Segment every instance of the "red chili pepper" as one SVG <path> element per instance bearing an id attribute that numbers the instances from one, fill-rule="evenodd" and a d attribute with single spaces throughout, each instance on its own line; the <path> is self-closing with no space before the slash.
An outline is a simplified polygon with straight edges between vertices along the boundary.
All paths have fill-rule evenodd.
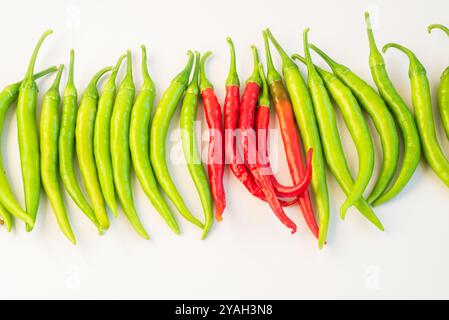
<path id="1" fill-rule="evenodd" d="M 208 153 L 208 169 L 211 191 L 215 206 L 215 216 L 217 221 L 221 221 L 222 219 L 223 212 L 226 206 L 226 198 L 223 184 L 224 164 L 224 151 L 223 147 L 224 143 L 224 136 L 222 120 L 222 110 L 212 85 L 207 79 L 205 71 L 205 62 L 212 52 L 206 52 L 201 59 L 200 72 L 201 79 L 200 82 L 200 87 L 204 108 L 206 118 L 209 129 L 210 135 Z"/>
<path id="2" fill-rule="evenodd" d="M 258 164 L 260 161 L 257 150 L 254 150 L 256 145 L 256 138 L 254 128 L 255 108 L 258 98 L 261 85 L 261 81 L 259 73 L 258 58 L 257 50 L 253 45 L 254 65 L 254 71 L 252 75 L 248 80 L 241 102 L 241 116 L 239 120 L 239 128 L 241 131 L 241 138 L 243 149 L 244 158 L 245 162 L 264 194 L 266 199 L 273 211 L 280 221 L 295 233 L 297 229 L 296 225 L 285 213 L 273 187 L 271 175 L 262 175 L 260 171 L 261 169 Z"/>
<path id="3" fill-rule="evenodd" d="M 268 96 L 268 87 L 263 89 L 266 94 L 259 99 L 259 104 L 256 115 L 255 127 L 257 134 L 257 149 L 258 155 L 261 161 L 259 165 L 260 169 L 263 170 L 262 174 L 271 175 L 273 186 L 278 194 L 282 193 L 286 197 L 294 197 L 303 194 L 309 186 L 312 175 L 312 149 L 309 149 L 307 156 L 307 167 L 306 172 L 302 180 L 298 184 L 293 187 L 286 187 L 278 182 L 273 173 L 269 159 L 268 152 L 268 139 L 270 116 L 270 104 Z"/>
<path id="4" fill-rule="evenodd" d="M 225 140 L 225 151 L 226 163 L 229 165 L 232 172 L 244 185 L 250 193 L 262 200 L 266 202 L 266 197 L 242 160 L 240 155 L 237 151 L 236 144 L 236 130 L 238 125 L 240 109 L 240 81 L 236 70 L 235 51 L 234 45 L 231 39 L 228 36 L 227 41 L 230 47 L 231 57 L 230 69 L 226 84 L 226 95 L 224 105 L 224 118 Z M 280 200 L 282 206 L 289 206 L 296 203 L 296 199 L 288 200 L 289 201 Z"/>
<path id="5" fill-rule="evenodd" d="M 297 130 L 296 124 L 290 99 L 284 86 L 281 75 L 277 71 L 274 66 L 272 60 L 267 36 L 264 32 L 264 38 L 267 62 L 267 70 L 268 68 L 267 78 L 275 108 L 278 117 L 288 165 L 291 176 L 294 183 L 300 181 L 304 176 L 306 171 L 303 164 L 303 159 L 300 139 Z M 318 238 L 319 230 L 313 211 L 309 192 L 307 191 L 300 197 L 298 202 L 306 222 L 309 228 L 316 238 Z"/>
<path id="6" fill-rule="evenodd" d="M 236 131 L 239 119 L 240 105 L 240 81 L 236 70 L 235 51 L 234 45 L 231 39 L 228 36 L 227 41 L 229 45 L 231 54 L 231 61 L 229 74 L 226 83 L 226 95 L 224 105 L 224 118 L 225 140 L 225 147 L 226 163 L 228 163 L 233 174 L 241 181 L 251 194 L 265 201 L 265 196 L 246 166 L 242 161 L 239 154 L 236 149 Z"/>

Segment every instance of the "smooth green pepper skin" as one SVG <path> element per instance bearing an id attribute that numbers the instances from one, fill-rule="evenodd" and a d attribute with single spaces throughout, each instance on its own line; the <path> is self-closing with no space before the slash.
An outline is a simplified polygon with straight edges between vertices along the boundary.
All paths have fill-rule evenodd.
<path id="1" fill-rule="evenodd" d="M 74 82 L 74 51 L 71 49 L 70 57 L 69 75 L 63 98 L 61 122 L 59 136 L 59 166 L 61 178 L 65 188 L 75 203 L 81 210 L 93 223 L 101 233 L 101 229 L 94 212 L 82 192 L 76 177 L 73 163 L 74 159 L 75 139 L 75 130 L 78 106 L 78 97 L 76 88 Z"/>
<path id="2" fill-rule="evenodd" d="M 449 138 L 449 66 L 443 72 L 440 78 L 440 81 L 438 89 L 438 108 L 441 120 L 447 137 Z"/>
<path id="3" fill-rule="evenodd" d="M 426 160 L 433 170 L 446 185 L 449 186 L 449 163 L 444 154 L 440 146 L 437 138 L 432 108 L 432 101 L 430 87 L 425 68 L 417 58 L 413 52 L 403 46 L 393 43 L 389 43 L 382 48 L 384 53 L 390 48 L 395 48 L 406 54 L 410 62 L 409 70 L 409 74 L 411 85 L 412 97 L 412 101 L 414 109 L 415 118 L 422 144 L 423 153 Z"/>
<path id="4" fill-rule="evenodd" d="M 382 163 L 382 167 L 376 183 L 368 199 L 377 199 L 386 189 L 393 178 L 398 164 L 399 152 L 399 138 L 395 122 L 393 117 L 381 96 L 370 86 L 362 79 L 355 74 L 347 67 L 334 61 L 326 54 L 314 45 L 310 47 L 321 56 L 332 69 L 335 74 L 342 80 L 344 84 L 350 88 L 360 104 L 372 119 L 381 140 L 383 156 Z"/>
<path id="5" fill-rule="evenodd" d="M 179 226 L 169 206 L 160 191 L 151 166 L 149 150 L 149 135 L 152 110 L 156 92 L 154 84 L 148 72 L 146 50 L 145 46 L 142 46 L 142 70 L 144 83 L 137 97 L 131 113 L 130 132 L 129 140 L 132 160 L 137 177 L 145 193 L 150 200 L 152 204 L 160 214 L 172 231 L 176 234 L 180 234 Z"/>
<path id="6" fill-rule="evenodd" d="M 203 224 L 193 215 L 187 207 L 184 201 L 180 195 L 170 175 L 166 159 L 166 138 L 170 122 L 177 107 L 188 84 L 190 72 L 193 64 L 193 53 L 189 51 L 189 59 L 187 64 L 183 71 L 176 76 L 162 96 L 155 113 L 151 127 L 150 146 L 150 154 L 152 166 L 157 179 L 162 188 L 184 218 L 202 229 L 204 228 Z"/>
<path id="7" fill-rule="evenodd" d="M 97 88 L 97 83 L 102 76 L 107 72 L 111 71 L 113 67 L 107 67 L 96 73 L 83 93 L 78 112 L 75 131 L 76 143 L 76 150 L 79 166 L 87 192 L 89 196 L 97 219 L 102 230 L 107 230 L 110 225 L 108 216 L 104 204 L 104 200 L 98 178 L 95 163 L 93 146 L 94 124 L 99 96 Z"/>
<path id="8" fill-rule="evenodd" d="M 421 145 L 418 132 L 413 115 L 395 88 L 390 79 L 386 69 L 384 60 L 376 45 L 368 14 L 367 12 L 365 16 L 369 41 L 370 53 L 369 61 L 372 77 L 381 95 L 395 117 L 402 134 L 404 145 L 404 152 L 402 164 L 396 179 L 392 184 L 389 189 L 382 194 L 379 194 L 377 200 L 373 195 L 367 200 L 374 205 L 379 205 L 395 197 L 407 184 L 415 172 L 420 160 L 421 152 Z"/>
<path id="9" fill-rule="evenodd" d="M 0 153 L 0 213 L 8 230 L 12 229 L 13 218 L 12 220 L 11 214 L 15 217 L 20 219 L 29 224 L 33 224 L 33 220 L 22 208 L 11 189 L 5 169 L 3 165 L 3 159 L 1 151 Z M 18 98 L 21 81 L 7 86 L 0 92 L 0 133 L 2 132 L 6 114 L 12 104 Z M 34 78 L 37 79 L 48 74 L 57 71 L 56 67 L 52 67 L 34 75 Z M 0 142 L 0 150 L 1 148 L 1 140 Z"/>
<path id="10" fill-rule="evenodd" d="M 103 87 L 98 104 L 98 108 L 95 121 L 94 138 L 94 152 L 96 164 L 98 172 L 98 176 L 104 198 L 107 205 L 115 217 L 117 217 L 117 208 L 115 196 L 113 173 L 111 156 L 110 139 L 110 124 L 116 93 L 116 79 L 120 66 L 127 54 L 123 54 L 119 59 L 112 72 L 110 77 Z"/>
<path id="11" fill-rule="evenodd" d="M 312 162 L 313 168 L 312 180 L 311 182 L 315 195 L 316 206 L 318 211 L 319 227 L 319 247 L 322 248 L 326 241 L 329 223 L 329 198 L 326 177 L 326 171 L 324 157 L 319 132 L 312 101 L 307 85 L 302 76 L 297 66 L 280 46 L 269 30 L 267 29 L 268 36 L 277 49 L 282 58 L 283 66 L 282 67 L 287 89 L 290 96 L 295 116 L 303 141 L 305 150 L 313 148 L 313 158 Z"/>
<path id="12" fill-rule="evenodd" d="M 59 114 L 59 106 L 60 102 L 59 85 L 64 65 L 60 65 L 55 81 L 44 96 L 41 110 L 40 131 L 40 139 L 41 173 L 43 187 L 52 206 L 59 226 L 64 235 L 74 244 L 76 244 L 76 240 L 71 227 L 60 188 L 59 182 L 58 159 Z"/>
<path id="13" fill-rule="evenodd" d="M 132 74 L 132 65 L 131 50 L 127 51 L 127 70 L 126 75 L 119 87 L 115 101 L 111 118 L 110 137 L 110 141 L 112 164 L 115 184 L 118 197 L 126 216 L 137 233 L 144 239 L 149 239 L 149 236 L 142 224 L 136 211 L 134 203 L 131 182 L 131 161 L 129 141 L 130 121 L 131 112 L 134 101 L 135 93 L 135 87 Z"/>
<path id="14" fill-rule="evenodd" d="M 370 134 L 362 113 L 354 97 L 348 88 L 332 74 L 321 69 L 314 67 L 309 55 L 304 62 L 307 62 L 309 73 L 308 79 L 311 94 L 321 135 L 325 157 L 328 165 L 332 173 L 348 198 L 345 202 L 345 205 L 354 204 L 359 211 L 380 230 L 384 230 L 382 224 L 369 206 L 365 199 L 363 199 L 363 191 L 368 183 L 372 173 L 374 164 L 374 149 Z M 359 157 L 359 182 L 360 187 L 356 186 L 350 172 L 343 149 L 336 121 L 332 103 L 328 94 L 327 89 L 336 102 L 341 112 L 355 143 Z M 308 48 L 307 39 L 305 39 L 305 48 Z M 346 209 L 343 204 L 342 211 Z M 303 57 L 295 56 L 300 59 Z M 350 198 L 351 193 L 352 195 L 352 201 Z"/>
<path id="15" fill-rule="evenodd" d="M 201 160 L 200 152 L 197 145 L 195 126 L 195 120 L 197 115 L 199 90 L 198 83 L 198 76 L 200 64 L 200 55 L 197 51 L 196 56 L 195 69 L 193 78 L 188 87 L 182 105 L 180 123 L 183 148 L 185 158 L 187 163 L 188 169 L 196 188 L 202 204 L 205 218 L 205 225 L 202 238 L 203 239 L 207 236 L 213 224 L 214 219 L 213 202 L 211 191 L 206 173 Z"/>
<path id="16" fill-rule="evenodd" d="M 33 223 L 26 223 L 26 229 L 28 232 L 33 229 L 39 205 L 40 195 L 40 179 L 39 146 L 39 140 L 36 119 L 36 108 L 37 104 L 38 88 L 33 75 L 34 67 L 38 52 L 45 38 L 54 31 L 48 30 L 40 38 L 33 52 L 25 78 L 21 84 L 20 89 L 17 106 L 17 115 L 18 137 L 22 174 L 25 198 L 26 210 L 32 219 Z"/>
<path id="17" fill-rule="evenodd" d="M 356 147 L 360 163 L 364 162 L 367 167 L 371 167 L 370 163 L 374 163 L 374 147 L 367 124 L 360 107 L 350 89 L 343 84 L 335 75 L 320 68 L 315 67 L 323 80 L 326 87 L 340 111 Z M 378 228 L 383 231 L 384 227 L 365 199 L 361 198 L 355 202 L 356 208 L 371 222 Z M 353 181 L 346 179 L 342 179 L 339 183 L 345 194 L 349 194 Z M 292 55 L 296 59 L 305 62 L 304 58 L 298 55 Z"/>
<path id="18" fill-rule="evenodd" d="M 443 126 L 447 137 L 449 138 L 449 67 L 443 71 L 441 76 L 439 85 L 438 90 L 438 108 Z M 440 24 L 433 24 L 427 27 L 430 34 L 434 29 L 442 30 L 445 34 L 449 36 L 449 28 L 446 27 Z"/>

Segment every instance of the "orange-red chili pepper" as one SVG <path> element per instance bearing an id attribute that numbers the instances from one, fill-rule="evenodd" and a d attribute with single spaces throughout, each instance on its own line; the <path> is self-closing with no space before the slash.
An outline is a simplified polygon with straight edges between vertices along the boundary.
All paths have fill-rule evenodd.
<path id="1" fill-rule="evenodd" d="M 272 61 L 267 34 L 263 33 L 266 53 L 268 71 L 267 76 L 268 83 L 278 119 L 285 150 L 287 162 L 292 180 L 295 183 L 301 180 L 306 173 L 303 163 L 303 159 L 300 140 L 296 125 L 291 102 L 282 80 L 281 76 L 275 68 Z M 307 225 L 317 239 L 320 231 L 314 214 L 309 192 L 307 190 L 298 200 L 298 202 Z"/>
<path id="2" fill-rule="evenodd" d="M 272 174 L 262 174 L 260 165 L 261 160 L 256 149 L 255 151 L 256 139 L 254 128 L 255 116 L 255 107 L 257 103 L 261 86 L 261 79 L 259 73 L 259 63 L 257 50 L 253 45 L 254 65 L 254 71 L 250 78 L 248 79 L 241 103 L 241 115 L 239 119 L 239 128 L 241 131 L 241 140 L 243 148 L 243 153 L 245 162 L 265 196 L 266 200 L 269 204 L 275 214 L 282 223 L 291 229 L 292 233 L 296 232 L 297 228 L 296 224 L 286 215 L 278 198 L 272 183 Z"/>

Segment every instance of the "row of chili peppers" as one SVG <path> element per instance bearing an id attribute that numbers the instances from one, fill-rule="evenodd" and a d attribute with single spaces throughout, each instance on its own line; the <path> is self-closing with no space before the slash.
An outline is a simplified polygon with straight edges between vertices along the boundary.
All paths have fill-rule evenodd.
<path id="1" fill-rule="evenodd" d="M 25 79 L 8 87 L 0 93 L 0 130 L 8 107 L 18 98 L 19 145 L 27 211 L 22 210 L 11 190 L 4 170 L 0 170 L 0 223 L 12 214 L 27 223 L 27 230 L 32 230 L 37 215 L 41 179 L 62 230 L 71 241 L 75 242 L 59 187 L 59 175 L 73 200 L 102 233 L 110 226 L 106 206 L 116 215 L 115 191 L 130 223 L 143 238 L 149 237 L 139 218 L 134 205 L 129 171 L 131 163 L 147 196 L 173 231 L 179 233 L 177 221 L 159 190 L 159 185 L 184 218 L 203 229 L 203 238 L 207 236 L 214 219 L 221 221 L 226 207 L 226 195 L 223 178 L 226 165 L 252 195 L 268 203 L 277 218 L 294 234 L 298 226 L 285 214 L 284 207 L 298 204 L 308 227 L 322 248 L 326 242 L 329 219 L 329 200 L 326 178 L 326 163 L 348 197 L 339 211 L 343 219 L 348 208 L 354 206 L 381 231 L 384 227 L 371 208 L 396 196 L 410 180 L 418 165 L 422 148 L 426 160 L 441 179 L 449 186 L 449 165 L 436 139 L 428 82 L 423 66 L 409 49 L 394 43 L 387 44 L 383 49 L 396 48 L 406 53 L 410 60 L 410 74 L 416 121 L 388 77 L 383 58 L 376 46 L 368 15 L 365 14 L 370 47 L 370 66 L 379 93 L 345 66 L 336 62 L 316 46 L 309 44 L 307 28 L 304 32 L 304 57 L 297 54 L 290 57 L 267 28 L 263 32 L 267 73 L 259 59 L 257 48 L 252 46 L 253 72 L 246 81 L 242 92 L 236 65 L 235 48 L 231 38 L 227 38 L 230 52 L 230 64 L 223 109 L 206 74 L 206 62 L 211 53 L 200 54 L 191 52 L 186 66 L 173 80 L 160 99 L 152 121 L 151 112 L 155 96 L 155 87 L 147 68 L 146 48 L 142 45 L 142 71 L 144 83 L 136 99 L 132 73 L 131 51 L 121 56 L 115 67 L 107 67 L 96 73 L 83 95 L 78 107 L 77 94 L 74 84 L 74 51 L 70 57 L 69 78 L 62 103 L 62 121 L 59 129 L 59 87 L 63 66 L 49 68 L 33 76 L 36 56 L 42 42 L 52 31 L 44 33 L 33 53 Z M 171 178 L 166 160 L 165 142 L 169 125 L 174 112 L 182 100 L 181 123 L 184 154 L 203 206 L 205 218 L 204 224 L 189 211 Z M 275 178 L 269 159 L 268 148 L 271 102 L 277 114 L 292 185 L 284 185 Z M 353 179 L 349 170 L 336 123 L 331 97 L 342 113 L 357 149 L 359 164 L 357 177 Z M 199 158 L 193 124 L 195 120 L 199 96 L 201 96 L 210 136 L 208 148 L 207 177 Z M 372 175 L 374 163 L 374 149 L 371 136 L 364 119 L 362 108 L 371 116 L 381 139 L 383 156 L 381 172 L 370 196 L 366 200 L 363 194 Z M 44 97 L 41 115 L 40 138 L 37 133 L 35 114 L 37 99 L 36 79 L 58 70 L 55 81 Z M 445 129 L 449 132 L 448 110 L 449 72 L 444 71 L 439 92 L 439 107 Z M 73 171 L 73 150 L 75 139 L 79 166 L 92 206 L 84 198 Z M 403 165 L 393 180 L 398 164 L 399 142 L 395 118 L 402 133 L 405 147 Z M 316 51 L 332 69 L 332 73 L 314 66 L 309 49 Z M 282 59 L 282 77 L 273 64 L 270 48 L 271 42 Z M 126 75 L 117 91 L 115 83 L 118 71 L 125 58 L 127 62 Z M 100 96 L 96 84 L 104 74 L 111 71 L 111 75 Z M 293 59 L 306 63 L 308 74 L 307 84 Z M 438 27 L 449 35 L 449 29 L 439 25 L 431 25 L 429 31 Z M 316 216 L 311 198 L 312 189 L 314 193 Z"/>

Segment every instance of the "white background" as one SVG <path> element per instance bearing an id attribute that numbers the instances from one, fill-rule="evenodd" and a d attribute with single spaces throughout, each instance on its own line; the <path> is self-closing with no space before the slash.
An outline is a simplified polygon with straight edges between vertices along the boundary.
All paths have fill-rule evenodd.
<path id="1" fill-rule="evenodd" d="M 332 210 L 328 246 L 320 252 L 296 206 L 286 211 L 299 224 L 299 232 L 293 236 L 276 220 L 267 205 L 250 196 L 237 180 L 227 172 L 225 177 L 228 205 L 222 224 L 215 226 L 206 241 L 200 241 L 200 230 L 179 217 L 183 235 L 174 236 L 148 202 L 134 176 L 134 188 L 137 207 L 151 237 L 150 241 L 143 241 L 135 234 L 122 214 L 112 224 L 110 231 L 101 237 L 68 197 L 66 198 L 78 245 L 73 247 L 60 233 L 46 197 L 42 196 L 38 222 L 34 232 L 28 235 L 20 222 L 11 235 L 0 229 L 0 298 L 286 298 L 448 298 L 449 268 L 448 238 L 449 224 L 449 191 L 428 167 L 421 164 L 410 183 L 396 199 L 376 209 L 386 228 L 386 233 L 380 233 L 352 209 L 346 221 L 339 220 L 337 212 L 345 197 L 329 175 Z M 311 27 L 310 38 L 336 59 L 347 65 L 372 84 L 368 66 L 368 46 L 364 27 L 363 12 L 368 9 L 373 12 L 375 34 L 379 45 L 396 40 L 414 50 L 427 68 L 435 96 L 440 73 L 449 63 L 449 39 L 439 31 L 429 36 L 425 27 L 431 23 L 449 24 L 447 1 L 264 1 L 153 1 L 13 1 L 3 6 L 0 22 L 2 33 L 1 85 L 23 78 L 32 49 L 41 33 L 49 27 L 56 32 L 44 43 L 36 67 L 41 69 L 51 64 L 67 63 L 70 47 L 76 49 L 76 80 L 80 93 L 97 69 L 112 64 L 128 47 L 134 50 L 136 84 L 141 84 L 139 44 L 145 43 L 149 47 L 151 72 L 156 81 L 159 97 L 171 78 L 184 66 L 186 49 L 212 50 L 215 54 L 208 65 L 208 74 L 222 100 L 228 67 L 228 52 L 225 37 L 231 35 L 236 44 L 240 77 L 244 80 L 252 69 L 249 45 L 253 43 L 262 48 L 261 30 L 268 25 L 288 52 L 302 51 L 301 34 L 305 27 Z M 14 109 L 7 117 L 3 138 L 6 169 L 19 200 L 23 203 L 15 114 Z M 406 101 L 411 102 L 406 57 L 393 50 L 385 57 L 391 77 Z M 172 164 L 171 169 L 175 180 L 188 205 L 198 217 L 202 216 L 201 205 L 184 164 Z M 272 154 L 279 154 L 279 177 L 286 183 L 290 182 L 283 152 L 275 136 Z M 347 130 L 341 130 L 353 170 L 357 169 L 357 159 Z M 39 82 L 42 96 L 53 78 L 48 78 Z M 449 148 L 438 120 L 437 126 L 444 148 Z M 178 127 L 179 114 L 173 120 L 173 129 Z M 316 63 L 324 65 L 315 55 Z M 273 128 L 278 125 L 273 116 Z"/>

